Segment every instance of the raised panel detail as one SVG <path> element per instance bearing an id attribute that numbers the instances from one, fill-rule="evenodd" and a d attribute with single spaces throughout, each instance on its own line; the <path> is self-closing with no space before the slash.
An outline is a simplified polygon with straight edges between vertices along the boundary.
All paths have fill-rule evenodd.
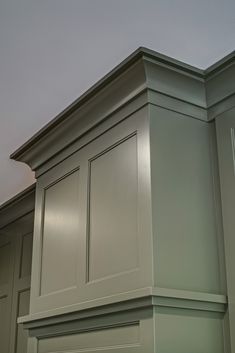
<path id="1" fill-rule="evenodd" d="M 149 136 L 146 111 L 141 111 L 106 131 L 38 177 L 37 183 L 32 274 L 30 308 L 30 314 L 51 311 L 61 313 L 74 304 L 78 310 L 106 302 L 107 297 L 109 302 L 124 299 L 128 296 L 137 296 L 136 291 L 147 291 L 152 282 L 152 257 L 150 179 Z"/>
<path id="2" fill-rule="evenodd" d="M 22 251 L 21 255 L 20 272 L 20 278 L 30 276 L 31 272 L 32 251 L 33 234 L 31 233 L 24 235 L 22 239 Z"/>
<path id="3" fill-rule="evenodd" d="M 77 170 L 60 179 L 45 189 L 44 204 L 44 223 L 42 233 L 43 237 L 42 244 L 42 259 L 41 282 L 41 295 L 42 295 L 76 286 L 77 280 L 77 263 L 78 251 L 77 247 L 79 234 L 79 219 L 78 215 L 79 193 L 79 170 Z"/>
<path id="4" fill-rule="evenodd" d="M 8 283 L 9 281 L 9 272 L 11 253 L 11 244 L 9 243 L 3 244 L 5 245 L 0 246 L 0 286 Z"/>
<path id="5" fill-rule="evenodd" d="M 27 315 L 29 311 L 29 310 L 30 290 L 26 290 L 22 292 L 19 292 L 18 299 L 18 308 L 17 317 L 19 317 Z M 23 329 L 22 325 L 17 325 L 16 336 L 16 349 L 15 353 L 25 353 L 27 349 L 27 331 Z"/>
<path id="6" fill-rule="evenodd" d="M 131 325 L 119 327 L 114 327 L 86 332 L 79 333 L 70 335 L 47 338 L 39 340 L 38 349 L 38 353 L 66 352 L 87 352 L 91 353 L 99 351 L 100 352 L 116 352 L 118 348 L 126 353 L 134 351 L 129 350 L 133 347 L 137 347 L 140 345 L 140 341 L 139 324 L 136 323 Z"/>
<path id="7" fill-rule="evenodd" d="M 137 136 L 134 135 L 109 149 L 90 160 L 89 196 L 88 259 L 88 281 L 96 280 L 115 275 L 138 268 L 137 216 L 137 198 L 138 194 L 137 171 Z"/>

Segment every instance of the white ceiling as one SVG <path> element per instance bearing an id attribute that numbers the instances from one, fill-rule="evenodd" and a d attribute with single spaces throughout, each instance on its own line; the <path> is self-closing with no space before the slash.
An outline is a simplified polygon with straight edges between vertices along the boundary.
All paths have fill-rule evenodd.
<path id="1" fill-rule="evenodd" d="M 235 46 L 235 0 L 229 0 L 39 0 L 0 0 L 0 170 L 0 204 L 28 186 L 34 181 L 34 176 L 26 165 L 9 160 L 9 155 L 35 133 L 39 129 L 80 95 L 94 83 L 139 46 L 145 46 L 201 68 L 207 67 L 233 50 Z"/>

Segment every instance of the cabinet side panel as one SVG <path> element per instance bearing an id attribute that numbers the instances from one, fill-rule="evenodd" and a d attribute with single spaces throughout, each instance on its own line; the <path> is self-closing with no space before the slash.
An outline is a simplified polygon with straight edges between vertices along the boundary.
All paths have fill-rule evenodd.
<path id="1" fill-rule="evenodd" d="M 219 270 L 219 261 L 214 196 L 213 175 L 211 163 L 210 129 L 209 124 L 177 113 L 151 106 L 151 164 L 153 220 L 155 268 L 155 286 L 213 293 L 219 293 L 221 289 Z"/>
<path id="2" fill-rule="evenodd" d="M 223 321 L 222 314 L 182 309 L 166 308 L 155 308 L 155 324 L 156 346 L 156 353 L 173 353 L 220 353 L 224 353 L 223 330 Z"/>

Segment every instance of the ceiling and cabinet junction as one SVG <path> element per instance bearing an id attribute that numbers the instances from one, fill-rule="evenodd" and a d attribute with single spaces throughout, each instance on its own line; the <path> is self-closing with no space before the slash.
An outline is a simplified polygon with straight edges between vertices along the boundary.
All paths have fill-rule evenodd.
<path id="1" fill-rule="evenodd" d="M 189 353 L 220 353 L 235 352 L 234 278 L 233 240 L 235 195 L 234 169 L 235 88 L 235 57 L 233 53 L 206 70 L 201 70 L 144 48 L 140 48 L 118 66 L 11 155 L 12 159 L 28 164 L 36 174 L 36 185 L 4 205 L 0 209 L 0 314 L 0 348 L 1 353 L 25 352 L 26 343 L 28 353 L 76 352 L 137 353 Z"/>

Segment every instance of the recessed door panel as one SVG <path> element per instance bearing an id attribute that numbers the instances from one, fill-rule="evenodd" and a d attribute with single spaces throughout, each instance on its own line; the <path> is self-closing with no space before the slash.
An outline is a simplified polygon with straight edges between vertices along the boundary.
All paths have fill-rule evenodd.
<path id="1" fill-rule="evenodd" d="M 79 198 L 79 169 L 52 184 L 45 189 L 44 194 L 44 206 L 43 219 L 44 219 L 42 232 L 43 236 L 42 243 L 42 261 L 41 284 L 41 295 L 66 289 L 77 286 L 77 259 L 78 255 L 77 242 L 79 235 L 79 216 L 78 212 Z"/>
<path id="2" fill-rule="evenodd" d="M 89 167 L 89 226 L 88 235 L 89 239 L 88 244 L 89 264 L 88 281 L 91 281 L 115 275 L 132 270 L 138 267 L 138 247 L 137 230 L 138 226 L 137 217 L 138 186 L 137 163 L 137 136 L 135 135 L 121 142 L 112 148 L 105 151 L 91 160 Z"/>

